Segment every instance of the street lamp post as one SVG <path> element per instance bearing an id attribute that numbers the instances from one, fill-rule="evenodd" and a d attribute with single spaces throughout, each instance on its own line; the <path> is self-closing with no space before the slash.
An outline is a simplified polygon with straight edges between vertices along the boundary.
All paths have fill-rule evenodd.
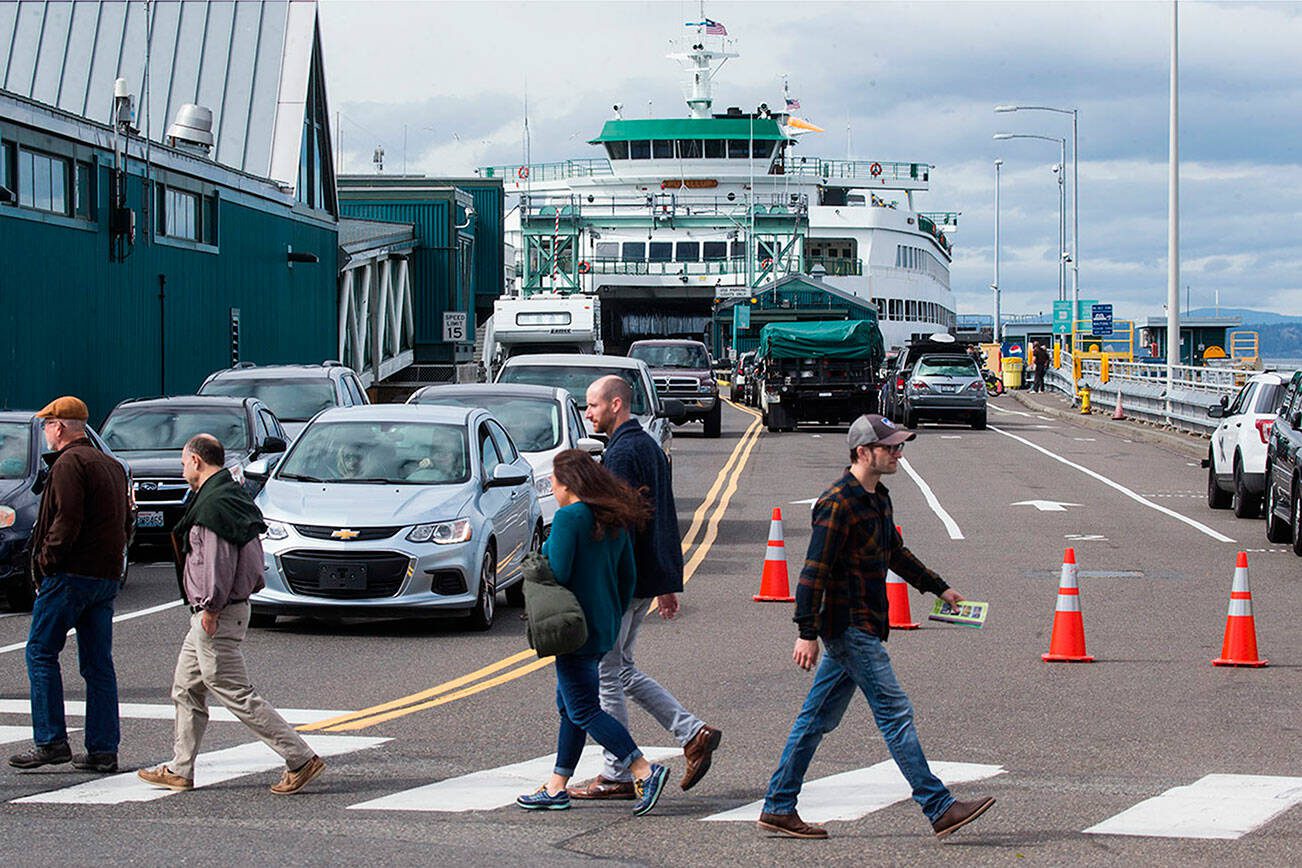
<path id="1" fill-rule="evenodd" d="M 1002 347 L 1001 334 L 1000 255 L 1000 169 L 1003 163 L 1002 159 L 996 159 L 994 163 L 995 171 L 995 184 L 994 207 L 995 211 L 994 232 L 994 281 L 991 286 L 994 297 L 994 315 L 992 336 L 995 343 Z"/>
<path id="2" fill-rule="evenodd" d="M 1073 316 L 1075 318 L 1079 300 L 1079 211 L 1078 108 L 1066 109 L 1044 106 L 999 105 L 994 108 L 997 113 L 1024 111 L 1046 111 L 1061 114 L 1070 114 L 1072 119 L 1072 143 L 1073 165 L 1072 198 L 1073 215 L 1071 259 Z"/>
<path id="3" fill-rule="evenodd" d="M 1017 139 L 1035 139 L 1060 143 L 1060 162 L 1057 170 L 1059 189 L 1059 220 L 1058 273 L 1059 284 L 1058 299 L 1062 301 L 1065 297 L 1065 198 L 1064 183 L 1066 138 L 1029 134 L 997 133 L 992 137 L 999 141 Z M 1075 310 L 1076 305 L 1073 301 L 1072 327 L 1074 330 Z"/>

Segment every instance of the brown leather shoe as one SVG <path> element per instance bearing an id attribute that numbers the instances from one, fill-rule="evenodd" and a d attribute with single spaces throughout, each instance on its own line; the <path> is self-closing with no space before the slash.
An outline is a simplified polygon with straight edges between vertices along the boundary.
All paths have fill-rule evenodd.
<path id="1" fill-rule="evenodd" d="M 697 733 L 684 747 L 684 755 L 686 762 L 685 773 L 680 785 L 682 790 L 689 790 L 705 776 L 711 766 L 713 753 L 718 747 L 722 738 L 722 731 L 705 725 Z"/>
<path id="2" fill-rule="evenodd" d="M 944 838 L 976 819 L 993 805 L 996 800 L 992 796 L 970 801 L 957 801 L 939 818 L 932 824 L 937 838 Z"/>
<path id="3" fill-rule="evenodd" d="M 599 775 L 587 783 L 568 787 L 567 791 L 572 799 L 597 800 L 635 800 L 635 790 L 633 781 L 613 781 Z"/>
<path id="4" fill-rule="evenodd" d="M 175 791 L 185 791 L 193 789 L 193 780 L 182 777 L 171 771 L 165 764 L 155 769 L 140 769 L 137 773 L 138 778 L 153 786 L 169 789 Z"/>
<path id="5" fill-rule="evenodd" d="M 761 813 L 757 824 L 760 829 L 789 837 L 807 839 L 826 839 L 829 835 L 824 827 L 807 823 L 802 820 L 796 812 L 788 814 Z"/>
<path id="6" fill-rule="evenodd" d="M 286 770 L 279 782 L 271 787 L 271 791 L 276 794 L 293 794 L 299 791 L 309 782 L 321 773 L 326 766 L 319 756 L 313 756 L 309 761 L 297 770 Z"/>

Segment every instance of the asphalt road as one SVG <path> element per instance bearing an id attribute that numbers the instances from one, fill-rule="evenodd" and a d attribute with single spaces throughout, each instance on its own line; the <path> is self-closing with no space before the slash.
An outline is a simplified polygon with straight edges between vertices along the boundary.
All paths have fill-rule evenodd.
<path id="1" fill-rule="evenodd" d="M 986 431 L 926 425 L 904 454 L 948 524 L 904 471 L 888 482 L 908 545 L 966 596 L 991 603 L 989 622 L 980 630 L 925 621 L 932 599 L 909 593 L 918 631 L 893 633 L 888 644 L 900 680 L 914 701 L 922 744 L 933 764 L 977 763 L 985 779 L 953 786 L 959 798 L 988 793 L 1000 800 L 992 811 L 945 842 L 937 842 L 914 802 L 886 795 L 879 809 L 829 824 L 830 841 L 767 839 L 748 822 L 701 822 L 760 798 L 811 677 L 791 664 L 791 605 L 754 602 L 772 507 L 782 507 L 793 582 L 808 539 L 808 501 L 839 475 L 845 461 L 844 429 L 761 434 L 740 409 L 725 412 L 723 438 L 707 441 L 690 425 L 675 440 L 676 485 L 691 577 L 677 620 L 650 619 L 639 646 L 639 663 L 725 736 L 713 770 L 690 794 L 671 787 L 652 816 L 633 819 L 627 802 L 577 804 L 570 812 L 526 813 L 512 806 L 454 812 L 409 809 L 470 792 L 457 778 L 545 756 L 555 749 L 554 675 L 527 654 L 520 611 L 503 607 L 491 632 L 470 634 L 449 623 L 288 621 L 252 633 L 245 648 L 258 687 L 270 701 L 308 721 L 312 736 L 335 747 L 325 775 L 300 795 L 283 799 L 267 792 L 279 772 L 262 770 L 152 801 L 93 804 L 60 794 L 95 777 L 64 766 L 29 774 L 0 770 L 0 856 L 11 864 L 139 863 L 561 864 L 595 859 L 658 864 L 898 863 L 1187 864 L 1295 865 L 1302 862 L 1301 630 L 1295 617 L 1302 563 L 1285 547 L 1266 543 L 1262 524 L 1205 508 L 1202 471 L 1182 455 L 1038 415 L 1001 398 Z M 162 763 L 171 753 L 168 685 L 188 613 L 171 606 L 176 587 L 169 566 L 136 565 L 118 601 L 118 613 L 148 612 L 116 625 L 115 652 L 124 711 L 122 769 Z M 1226 788 L 1195 828 L 1247 811 L 1292 806 L 1234 840 L 1083 833 L 1135 805 L 1213 774 L 1290 777 L 1265 801 Z M 1259 646 L 1268 669 L 1221 669 L 1208 664 L 1219 652 L 1237 550 L 1248 549 Z M 1044 664 L 1064 546 L 1076 547 L 1090 664 Z M 889 755 L 861 699 L 815 757 L 808 781 L 888 763 Z M 27 681 L 21 649 L 29 618 L 0 615 L 0 727 L 11 753 L 25 746 Z M 238 748 L 255 740 L 238 722 L 212 721 L 204 751 Z M 632 732 L 643 746 L 673 745 L 652 720 L 634 709 Z M 69 702 L 83 698 L 71 641 L 64 663 Z M 851 806 L 870 792 L 858 783 L 831 799 Z M 448 781 L 424 802 L 409 790 Z M 1050 512 L 1019 501 L 1070 503 Z M 1158 822 L 1189 807 L 1155 808 Z M 353 807 L 390 796 L 387 806 Z"/>

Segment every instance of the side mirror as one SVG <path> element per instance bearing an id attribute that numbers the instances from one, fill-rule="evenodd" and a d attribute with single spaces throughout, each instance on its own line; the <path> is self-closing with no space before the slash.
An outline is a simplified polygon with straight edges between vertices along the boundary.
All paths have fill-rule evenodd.
<path id="1" fill-rule="evenodd" d="M 43 492 L 48 480 L 49 470 L 48 466 L 42 461 L 39 466 L 31 489 L 34 494 L 39 495 Z"/>
<path id="2" fill-rule="evenodd" d="M 268 435 L 262 442 L 259 448 L 259 452 L 266 454 L 284 453 L 287 448 L 287 443 L 283 438 L 273 435 Z"/>
<path id="3" fill-rule="evenodd" d="M 1228 407 L 1229 401 L 1229 397 L 1226 395 L 1221 395 L 1219 399 L 1219 405 L 1223 408 Z"/>
<path id="4" fill-rule="evenodd" d="M 661 403 L 661 410 L 657 415 L 670 421 L 675 424 L 682 424 L 687 421 L 687 416 L 685 406 L 680 400 L 669 398 L 664 398 Z"/>
<path id="5" fill-rule="evenodd" d="M 1207 415 L 1212 418 L 1223 418 L 1225 407 L 1222 405 L 1214 405 L 1207 408 Z"/>
<path id="6" fill-rule="evenodd" d="M 606 444 L 603 439 L 599 439 L 595 436 L 581 437 L 575 442 L 575 448 L 594 456 L 602 454 L 606 448 Z"/>
<path id="7" fill-rule="evenodd" d="M 529 475 L 510 464 L 499 463 L 494 468 L 489 479 L 485 481 L 485 488 L 502 487 L 510 487 L 528 483 Z"/>
<path id="8" fill-rule="evenodd" d="M 594 440 L 601 444 L 602 444 L 603 450 L 609 441 L 609 435 L 601 432 L 592 432 L 580 439 L 580 443 L 582 440 L 589 439 Z M 576 448 L 582 448 L 581 446 Z"/>
<path id="9" fill-rule="evenodd" d="M 262 459 L 254 460 L 244 467 L 243 472 L 246 479 L 260 483 L 264 483 L 269 476 L 273 467 L 273 463 L 268 459 Z"/>

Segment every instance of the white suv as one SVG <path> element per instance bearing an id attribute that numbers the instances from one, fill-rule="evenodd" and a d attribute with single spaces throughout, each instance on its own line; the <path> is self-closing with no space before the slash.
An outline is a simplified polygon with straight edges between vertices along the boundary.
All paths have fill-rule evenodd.
<path id="1" fill-rule="evenodd" d="M 1251 376 L 1232 401 L 1223 396 L 1220 404 L 1209 408 L 1208 415 L 1221 420 L 1211 437 L 1208 457 L 1203 463 L 1208 470 L 1207 501 L 1209 508 L 1218 509 L 1233 507 L 1236 517 L 1249 518 L 1258 516 L 1264 489 L 1266 453 L 1271 431 L 1286 384 L 1284 376 L 1274 373 L 1264 373 Z"/>

